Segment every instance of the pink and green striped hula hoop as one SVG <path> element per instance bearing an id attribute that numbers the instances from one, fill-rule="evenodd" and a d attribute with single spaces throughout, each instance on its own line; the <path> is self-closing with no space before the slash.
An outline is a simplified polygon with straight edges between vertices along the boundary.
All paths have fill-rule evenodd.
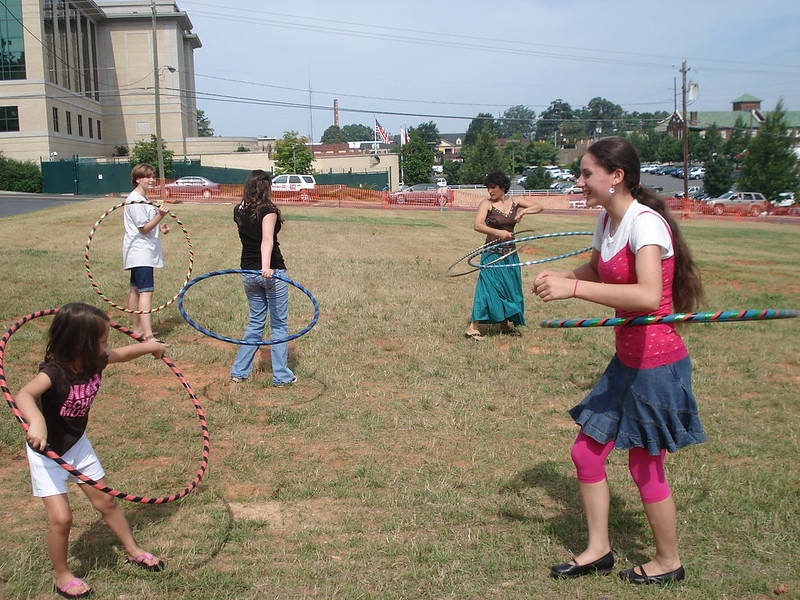
<path id="1" fill-rule="evenodd" d="M 193 479 L 182 491 L 161 497 L 147 497 L 116 490 L 101 484 L 85 475 L 80 471 L 68 463 L 48 445 L 42 453 L 53 460 L 69 473 L 81 481 L 105 493 L 120 499 L 145 504 L 162 504 L 172 502 L 183 498 L 196 488 L 207 469 L 210 447 L 210 441 L 206 419 L 197 397 L 186 378 L 168 358 L 162 356 L 161 360 L 165 362 L 183 385 L 195 407 L 200 424 L 203 441 L 202 457 L 199 468 Z M 50 309 L 36 312 L 23 317 L 13 324 L 0 340 L 0 389 L 12 411 L 24 430 L 28 430 L 28 424 L 24 419 L 13 398 L 8 387 L 4 369 L 4 359 L 6 344 L 13 333 L 26 323 L 36 318 L 55 314 L 59 309 Z M 142 341 L 140 337 L 121 325 L 111 322 L 110 326 L 130 336 L 138 341 Z"/>
<path id="2" fill-rule="evenodd" d="M 798 311 L 791 309 L 751 309 L 749 310 L 735 311 L 731 310 L 711 312 L 678 313 L 665 315 L 650 315 L 634 317 L 594 318 L 584 318 L 561 320 L 547 320 L 539 322 L 542 328 L 569 328 L 615 326 L 630 326 L 677 323 L 711 323 L 783 319 L 798 317 Z"/>

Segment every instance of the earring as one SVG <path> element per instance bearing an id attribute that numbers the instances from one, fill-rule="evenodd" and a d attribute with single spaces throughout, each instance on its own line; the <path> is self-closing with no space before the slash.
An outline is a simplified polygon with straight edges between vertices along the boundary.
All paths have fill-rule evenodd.
<path id="1" fill-rule="evenodd" d="M 614 194 L 616 190 L 615 189 L 613 186 L 609 188 L 609 192 L 610 194 Z"/>

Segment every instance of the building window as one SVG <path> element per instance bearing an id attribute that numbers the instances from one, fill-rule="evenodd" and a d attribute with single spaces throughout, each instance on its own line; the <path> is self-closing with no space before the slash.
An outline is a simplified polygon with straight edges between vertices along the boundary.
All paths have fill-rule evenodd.
<path id="1" fill-rule="evenodd" d="M 98 140 L 102 140 L 101 129 L 101 123 L 98 119 L 96 122 L 97 132 L 97 138 Z"/>
<path id="2" fill-rule="evenodd" d="M 88 136 L 89 138 L 93 138 L 93 120 L 92 118 L 88 118 Z"/>
<path id="3" fill-rule="evenodd" d="M 42 7 L 42 43 L 45 49 L 47 80 L 71 90 L 99 100 L 97 67 L 97 34 L 94 13 L 87 5 L 92 3 L 74 0 L 40 0 Z M 11 0 L 18 3 L 21 0 Z"/>
<path id="4" fill-rule="evenodd" d="M 23 34 L 21 0 L 4 0 L 3 5 L 4 10 L 0 10 L 0 80 L 18 80 L 26 78 L 24 41 Z"/>
<path id="5" fill-rule="evenodd" d="M 83 137 L 84 133 L 83 128 L 83 119 L 82 115 L 78 114 L 77 117 L 78 132 L 78 136 Z"/>
<path id="6" fill-rule="evenodd" d="M 65 111 L 66 131 L 68 135 L 72 135 L 72 129 L 71 112 L 69 111 Z"/>
<path id="7" fill-rule="evenodd" d="M 57 133 L 59 132 L 59 120 L 58 111 L 57 107 L 52 107 L 52 109 L 53 131 Z"/>
<path id="8" fill-rule="evenodd" d="M 18 106 L 0 106 L 0 132 L 15 132 L 19 131 L 19 123 Z"/>

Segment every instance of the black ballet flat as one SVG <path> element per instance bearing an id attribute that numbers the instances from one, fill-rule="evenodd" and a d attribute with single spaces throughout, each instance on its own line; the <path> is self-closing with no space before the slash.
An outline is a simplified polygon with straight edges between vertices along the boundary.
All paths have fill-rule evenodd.
<path id="1" fill-rule="evenodd" d="M 678 569 L 659 575 L 652 576 L 646 574 L 641 564 L 639 567 L 641 574 L 636 572 L 636 567 L 619 572 L 619 577 L 624 580 L 636 585 L 640 585 L 663 584 L 680 581 L 685 578 L 685 569 L 681 565 Z"/>
<path id="2" fill-rule="evenodd" d="M 614 562 L 613 550 L 599 559 L 585 565 L 579 565 L 575 564 L 574 560 L 557 565 L 551 567 L 550 572 L 551 577 L 558 578 L 573 578 L 593 574 L 607 575 L 613 570 Z"/>

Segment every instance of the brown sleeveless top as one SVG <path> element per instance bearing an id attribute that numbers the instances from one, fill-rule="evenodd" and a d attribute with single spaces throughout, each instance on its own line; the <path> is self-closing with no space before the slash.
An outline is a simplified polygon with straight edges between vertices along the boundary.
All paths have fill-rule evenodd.
<path id="1" fill-rule="evenodd" d="M 508 213 L 504 214 L 494 206 L 489 211 L 484 222 L 488 226 L 497 229 L 513 232 L 517 223 L 516 216 L 519 206 L 512 201 L 512 206 Z M 515 249 L 515 244 L 508 243 L 489 251 L 498 254 L 507 254 Z M 491 235 L 487 235 L 485 242 L 491 242 L 498 241 L 498 237 Z"/>

